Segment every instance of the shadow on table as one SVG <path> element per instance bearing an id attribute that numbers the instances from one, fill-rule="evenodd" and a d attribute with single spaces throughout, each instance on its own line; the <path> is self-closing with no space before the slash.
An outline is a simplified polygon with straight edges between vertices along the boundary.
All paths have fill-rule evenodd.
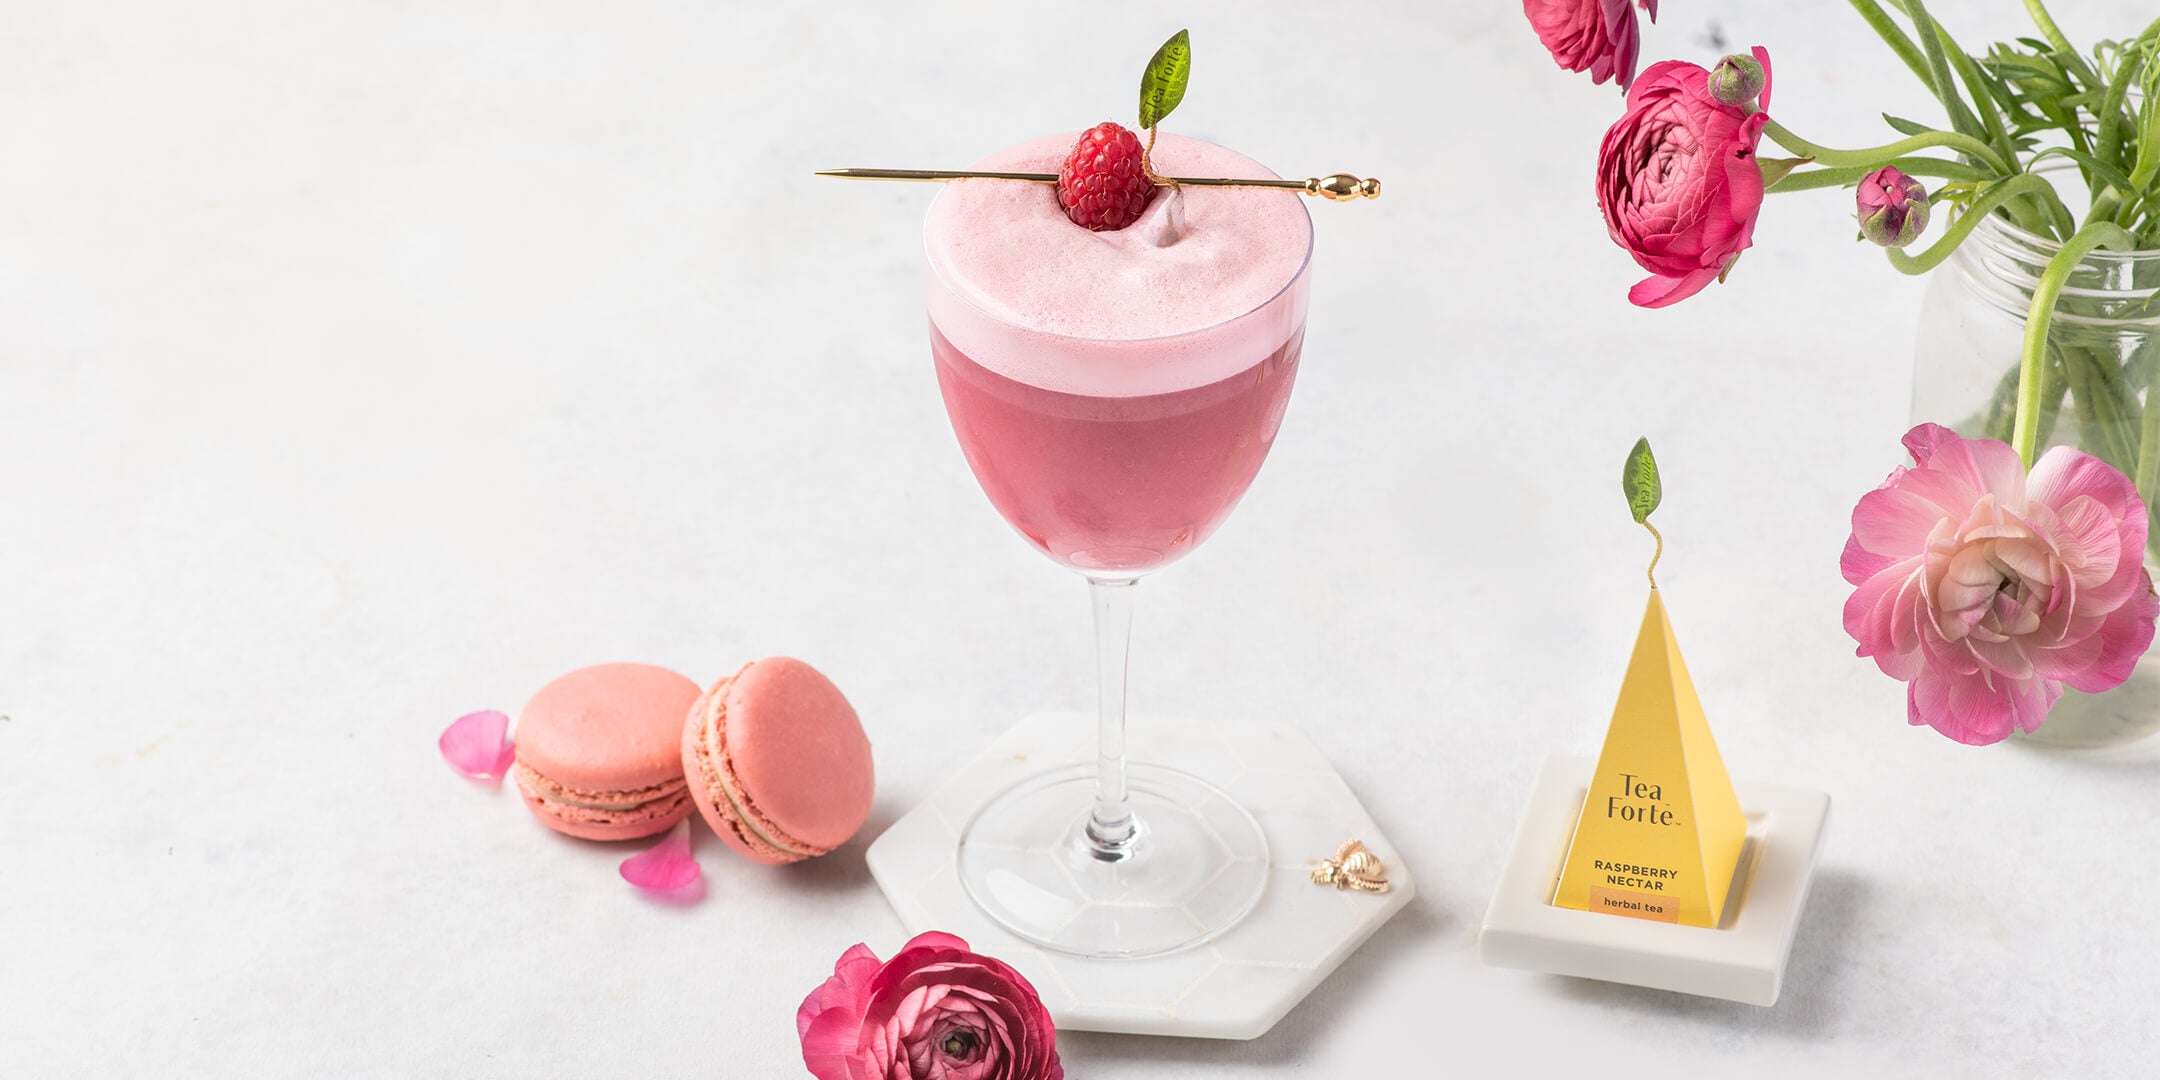
<path id="1" fill-rule="evenodd" d="M 1806 1040 L 1832 1035 L 1849 1021 L 1839 1011 L 1852 995 L 1839 992 L 1839 980 L 1849 975 L 1854 958 L 1847 955 L 1848 944 L 1859 936 L 1869 886 L 1864 879 L 1844 872 L 1824 870 L 1814 880 L 1795 938 L 1779 1002 L 1770 1008 L 1661 990 L 1562 976 L 1547 977 L 1561 996 L 1577 1001 L 1724 1028 L 1779 1033 Z"/>
<path id="2" fill-rule="evenodd" d="M 1059 1032 L 1061 1054 L 1092 1067 L 1123 1063 L 1164 1065 L 1201 1064 L 1212 1066 L 1254 1063 L 1307 1063 L 1311 1055 L 1335 1052 L 1319 1034 L 1340 1025 L 1342 1018 L 1361 1005 L 1380 971 L 1408 960 L 1415 942 L 1442 934 L 1450 920 L 1421 897 L 1403 908 L 1266 1034 L 1250 1041 L 1141 1036 L 1092 1032 Z"/>
<path id="3" fill-rule="evenodd" d="M 2016 739 L 2007 741 L 2023 753 L 2037 759 L 2060 762 L 2072 767 L 2087 768 L 2097 772 L 2111 772 L 2133 774 L 2148 774 L 2160 770 L 2160 737 L 2149 736 L 2139 741 L 2118 747 L 2093 747 L 2057 746 Z"/>
<path id="4" fill-rule="evenodd" d="M 825 856 L 778 868 L 772 876 L 774 886 L 784 891 L 807 895 L 826 895 L 873 888 L 874 883 L 866 862 L 866 849 L 898 819 L 900 811 L 885 802 L 875 802 L 867 820 L 849 841 Z"/>

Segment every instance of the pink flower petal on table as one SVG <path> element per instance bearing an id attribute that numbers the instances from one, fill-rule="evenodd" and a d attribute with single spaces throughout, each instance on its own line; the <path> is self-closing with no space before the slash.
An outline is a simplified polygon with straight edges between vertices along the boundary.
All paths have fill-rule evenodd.
<path id="1" fill-rule="evenodd" d="M 692 855 L 689 824 L 686 820 L 675 825 L 655 846 L 622 861 L 619 871 L 624 880 L 646 892 L 666 899 L 677 900 L 696 899 L 703 891 L 702 870 Z"/>
<path id="2" fill-rule="evenodd" d="M 506 775 L 515 758 L 514 744 L 507 738 L 508 716 L 498 711 L 486 710 L 462 716 L 444 731 L 438 741 L 439 750 L 446 761 L 454 770 L 469 779 L 484 781 L 498 781 Z"/>

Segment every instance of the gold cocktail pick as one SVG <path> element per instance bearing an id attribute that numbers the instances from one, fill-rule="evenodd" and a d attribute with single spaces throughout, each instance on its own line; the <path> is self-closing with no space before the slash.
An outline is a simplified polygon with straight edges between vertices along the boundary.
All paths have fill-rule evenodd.
<path id="1" fill-rule="evenodd" d="M 1380 180 L 1339 173 L 1305 180 L 1165 177 L 1174 184 L 1207 187 L 1249 187 L 1287 189 L 1337 202 L 1346 202 L 1379 197 Z M 819 171 L 815 175 L 842 178 L 895 181 L 938 182 L 959 179 L 994 179 L 1053 184 L 1058 180 L 1057 174 L 984 171 L 845 168 Z"/>

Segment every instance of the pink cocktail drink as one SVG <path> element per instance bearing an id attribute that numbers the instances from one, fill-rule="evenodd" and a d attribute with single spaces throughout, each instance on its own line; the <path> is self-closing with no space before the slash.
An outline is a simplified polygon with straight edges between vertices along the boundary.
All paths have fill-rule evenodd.
<path id="1" fill-rule="evenodd" d="M 1064 393 L 1009 379 L 967 357 L 933 328 L 932 340 L 943 397 L 962 449 L 982 488 L 1002 515 L 1033 544 L 1061 563 L 1088 572 L 1138 573 L 1168 564 L 1205 539 L 1228 514 L 1255 476 L 1275 436 L 1294 378 L 1302 336 L 1295 336 L 1248 369 L 1213 384 L 1161 394 L 1114 397 Z"/>
<path id="2" fill-rule="evenodd" d="M 1191 551 L 1219 526 L 1252 482 L 1277 434 L 1298 368 L 1304 335 L 1312 225 L 1299 196 L 1280 189 L 1191 186 L 1177 196 L 1154 191 L 1148 216 L 1121 230 L 1093 232 L 1065 216 L 1056 192 L 1041 184 L 963 179 L 943 187 L 926 220 L 927 297 L 936 372 L 950 420 L 974 475 L 998 511 L 1037 548 L 1086 577 L 1096 624 L 1098 751 L 1093 767 L 1048 768 L 1022 778 L 975 809 L 958 838 L 957 867 L 963 890 L 998 926 L 1048 949 L 1091 957 L 1155 956 L 1213 938 L 1253 911 L 1268 879 L 1269 846 L 1256 820 L 1207 779 L 1159 763 L 1129 764 L 1124 759 L 1125 669 L 1136 580 Z M 1172 176 L 1262 178 L 1275 175 L 1239 154 L 1199 141 L 1164 134 L 1153 152 L 1156 171 Z M 976 164 L 977 170 L 1053 173 L 1076 139 L 1067 134 L 1024 143 Z"/>
<path id="3" fill-rule="evenodd" d="M 1192 549 L 1221 523 L 1257 474 L 1281 422 L 1295 375 L 1303 336 L 1311 223 L 1297 195 L 1258 189 L 1188 189 L 1174 243 L 1155 220 L 1116 232 L 1092 233 L 1074 226 L 1042 188 L 992 181 L 952 183 L 934 205 L 926 229 L 932 346 L 945 405 L 967 460 L 993 505 L 1030 542 L 1063 564 L 1097 576 L 1130 576 L 1165 565 Z M 1165 136 L 1154 153 L 1158 169 L 1185 175 L 1272 176 L 1242 155 L 1194 140 Z M 977 167 L 1013 171 L 1053 171 L 1072 136 L 1057 136 L 1011 148 Z"/>

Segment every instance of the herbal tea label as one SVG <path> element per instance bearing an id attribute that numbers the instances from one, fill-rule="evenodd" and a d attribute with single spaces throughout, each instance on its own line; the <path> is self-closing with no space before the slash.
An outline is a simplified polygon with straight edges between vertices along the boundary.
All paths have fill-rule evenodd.
<path id="1" fill-rule="evenodd" d="M 1702 927 L 1717 925 L 1745 837 L 1745 822 L 1656 589 L 1652 590 L 1636 646 L 1563 868 L 1553 903 L 1557 906 Z"/>

